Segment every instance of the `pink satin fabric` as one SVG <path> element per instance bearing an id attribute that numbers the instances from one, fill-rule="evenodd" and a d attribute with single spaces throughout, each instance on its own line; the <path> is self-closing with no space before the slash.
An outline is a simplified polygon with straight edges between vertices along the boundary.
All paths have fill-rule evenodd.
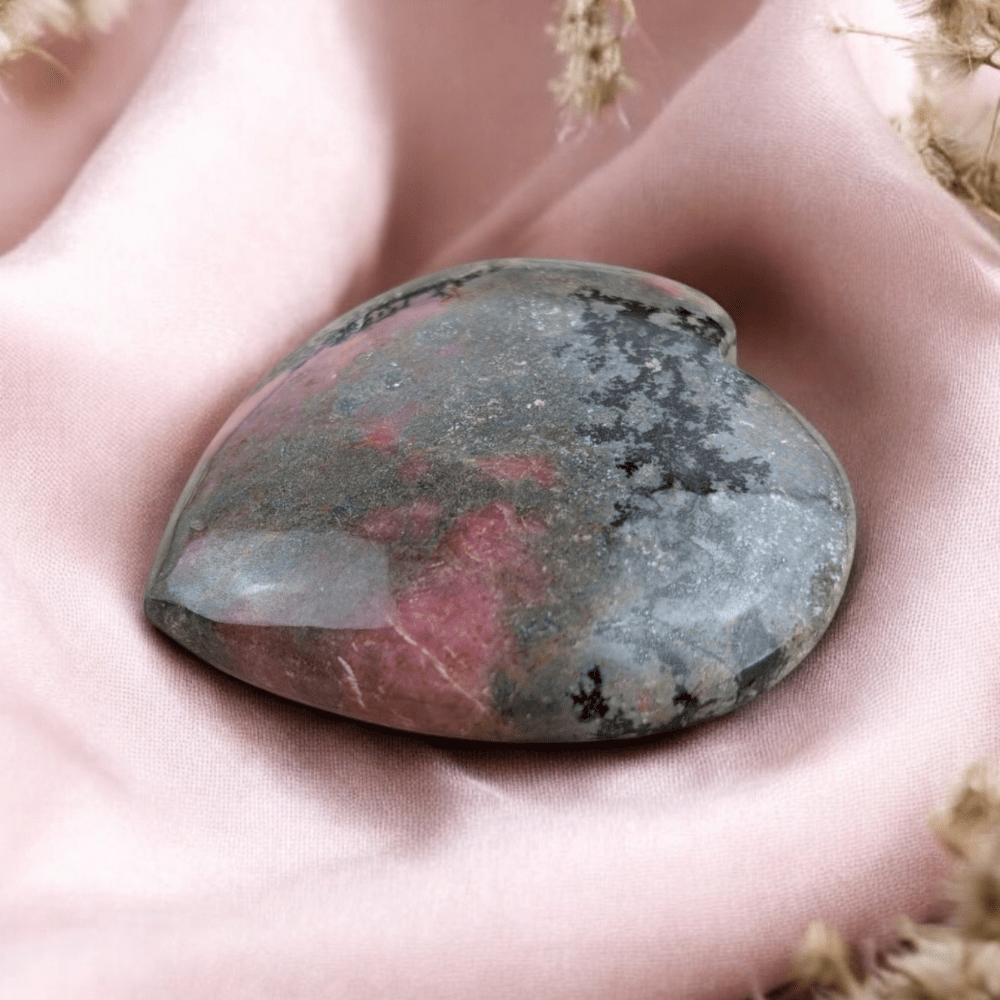
<path id="1" fill-rule="evenodd" d="M 998 747 L 1000 552 L 1000 258 L 995 241 L 918 167 L 878 111 L 843 38 L 827 31 L 822 3 L 799 0 L 642 0 L 627 59 L 642 87 L 601 123 L 562 141 L 545 83 L 558 69 L 544 33 L 548 2 L 149 0 L 107 38 L 63 46 L 69 80 L 38 64 L 12 68 L 0 121 L 0 427 L 3 527 L 0 543 L 0 996 L 14 1000 L 256 1000 L 340 998 L 722 1000 L 777 985 L 808 921 L 822 917 L 856 940 L 884 934 L 900 912 L 922 917 L 937 897 L 945 862 L 923 820 L 967 762 Z M 292 705 L 225 677 L 183 653 L 144 621 L 140 600 L 159 535 L 197 455 L 264 371 L 322 323 L 365 297 L 433 266 L 497 255 L 565 256 L 629 265 L 683 280 L 717 299 L 737 321 L 741 364 L 795 404 L 837 450 L 856 490 L 860 535 L 854 579 L 829 636 L 787 681 L 733 716 L 638 745 L 522 747 L 458 744 L 379 729 Z"/>

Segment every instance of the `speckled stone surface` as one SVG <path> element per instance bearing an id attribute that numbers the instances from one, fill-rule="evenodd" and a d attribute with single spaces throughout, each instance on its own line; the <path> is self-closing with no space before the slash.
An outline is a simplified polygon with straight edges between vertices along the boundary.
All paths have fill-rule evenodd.
<path id="1" fill-rule="evenodd" d="M 279 695 L 352 717 L 417 732 L 486 740 L 567 741 L 631 737 L 672 729 L 730 711 L 780 681 L 820 639 L 843 593 L 854 549 L 854 510 L 847 478 L 826 443 L 789 405 L 735 366 L 735 330 L 719 306 L 685 286 L 636 271 L 572 262 L 508 260 L 470 265 L 416 280 L 360 307 L 320 332 L 276 368 L 219 432 L 192 476 L 166 531 L 146 592 L 146 614 L 166 633 L 215 667 Z"/>

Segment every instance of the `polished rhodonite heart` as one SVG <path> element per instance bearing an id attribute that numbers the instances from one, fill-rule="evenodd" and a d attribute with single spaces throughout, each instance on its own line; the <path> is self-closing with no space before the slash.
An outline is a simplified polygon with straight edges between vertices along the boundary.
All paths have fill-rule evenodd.
<path id="1" fill-rule="evenodd" d="M 361 306 L 320 332 L 278 366 L 218 433 L 181 496 L 158 553 L 146 594 L 147 615 L 166 633 L 214 666 L 279 695 L 355 718 L 424 733 L 489 740 L 558 741 L 630 737 L 671 729 L 727 712 L 774 685 L 802 659 L 828 626 L 844 590 L 854 545 L 854 508 L 845 474 L 827 444 L 789 405 L 735 366 L 735 330 L 714 302 L 679 283 L 621 268 L 559 261 L 501 260 L 460 267 L 411 282 Z"/>

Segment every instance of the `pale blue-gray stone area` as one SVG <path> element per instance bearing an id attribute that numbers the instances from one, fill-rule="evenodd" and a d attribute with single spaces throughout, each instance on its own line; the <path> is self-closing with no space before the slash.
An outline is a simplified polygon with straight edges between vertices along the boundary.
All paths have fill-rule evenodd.
<path id="1" fill-rule="evenodd" d="M 847 478 L 827 443 L 791 406 L 736 366 L 735 329 L 718 305 L 683 285 L 626 269 L 571 262 L 514 260 L 467 265 L 411 282 L 360 307 L 321 331 L 272 372 L 199 465 L 167 530 L 147 591 L 146 612 L 167 633 L 212 664 L 275 693 L 367 721 L 439 735 L 488 740 L 557 741 L 634 737 L 669 730 L 728 712 L 776 684 L 810 651 L 829 625 L 844 591 L 853 555 L 856 518 Z"/>

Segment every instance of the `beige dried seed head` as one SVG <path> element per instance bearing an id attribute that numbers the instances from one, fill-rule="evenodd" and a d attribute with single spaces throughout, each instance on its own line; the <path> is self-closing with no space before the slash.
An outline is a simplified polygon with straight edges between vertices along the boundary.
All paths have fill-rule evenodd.
<path id="1" fill-rule="evenodd" d="M 974 939 L 1000 942 L 1000 830 L 993 829 L 989 836 L 980 838 L 956 868 L 948 890 L 955 907 L 954 920 L 967 937 Z"/>
<path id="2" fill-rule="evenodd" d="M 949 924 L 917 924 L 907 919 L 901 922 L 897 947 L 882 957 L 880 965 L 863 977 L 856 972 L 852 952 L 835 932 L 821 924 L 811 925 L 792 968 L 800 984 L 826 1000 L 1000 1000 L 1000 768 L 995 760 L 980 760 L 967 769 L 949 802 L 932 816 L 931 824 L 945 845 L 957 856 L 956 866 L 948 890 L 954 908 Z"/>
<path id="3" fill-rule="evenodd" d="M 793 960 L 792 972 L 795 980 L 801 985 L 810 986 L 842 996 L 855 996 L 860 984 L 852 966 L 852 957 L 849 949 L 837 931 L 820 921 L 814 921 L 808 926 L 801 945 Z"/>
<path id="4" fill-rule="evenodd" d="M 931 828 L 946 847 L 959 857 L 967 857 L 985 837 L 993 838 L 995 829 L 1000 828 L 1000 766 L 996 759 L 982 759 L 968 766 L 949 802 L 942 808 L 934 811 L 929 818 Z M 961 168 L 955 164 L 946 148 L 936 166 L 943 183 L 961 183 L 960 176 Z M 929 144 L 939 141 L 928 131 L 924 140 Z"/>
<path id="5" fill-rule="evenodd" d="M 923 2 L 908 4 L 915 15 L 925 17 L 932 21 L 942 37 L 958 41 L 980 32 L 995 29 L 1000 22 L 997 5 L 993 0 L 923 0 Z"/>
<path id="6" fill-rule="evenodd" d="M 1000 0 L 902 0 L 915 21 L 912 35 L 889 35 L 840 21 L 833 30 L 879 36 L 900 44 L 916 70 L 917 82 L 908 118 L 898 123 L 902 134 L 929 174 L 951 193 L 1000 223 L 1000 73 Z"/>
<path id="7" fill-rule="evenodd" d="M 1000 943 L 993 941 L 986 942 L 974 942 L 970 944 L 966 962 L 966 980 L 971 988 L 984 997 L 1000 997 Z"/>
<path id="8" fill-rule="evenodd" d="M 549 84 L 558 105 L 575 118 L 595 116 L 617 100 L 626 91 L 634 87 L 634 83 L 625 73 L 621 44 L 622 38 L 637 16 L 631 0 L 617 0 L 619 11 L 619 24 L 615 23 L 609 0 L 565 0 L 557 25 L 547 28 L 557 53 L 564 58 L 563 72 Z"/>
<path id="9" fill-rule="evenodd" d="M 900 933 L 901 940 L 906 946 L 906 950 L 886 957 L 884 968 L 878 972 L 879 995 L 887 1000 L 957 1000 L 964 995 L 962 991 L 967 961 L 967 944 L 953 928 L 918 926 L 910 921 L 903 921 Z"/>
<path id="10" fill-rule="evenodd" d="M 47 30 L 68 34 L 87 28 L 106 30 L 129 6 L 131 0 L 0 0 L 0 62 L 7 61 L 37 50 L 36 43 Z"/>

